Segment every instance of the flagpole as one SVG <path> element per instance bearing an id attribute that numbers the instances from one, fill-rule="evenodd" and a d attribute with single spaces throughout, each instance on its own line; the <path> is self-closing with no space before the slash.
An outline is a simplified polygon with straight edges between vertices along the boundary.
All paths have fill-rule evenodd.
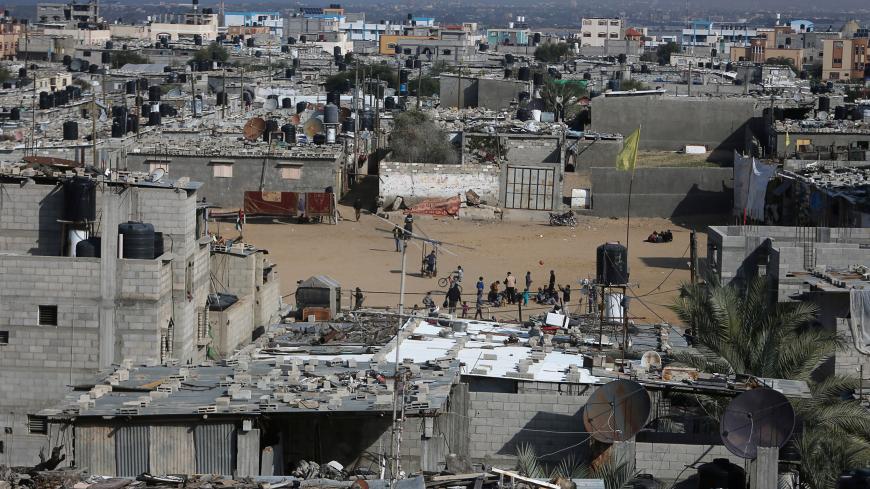
<path id="1" fill-rule="evenodd" d="M 630 251 L 629 250 L 630 220 L 631 199 L 633 184 L 633 178 L 636 165 L 637 153 L 639 145 L 640 133 L 642 129 L 642 125 L 640 125 L 637 130 L 638 136 L 633 150 L 632 159 L 632 165 L 630 169 L 630 176 L 626 215 L 627 219 L 626 226 L 626 240 L 625 242 L 626 252 Z"/>

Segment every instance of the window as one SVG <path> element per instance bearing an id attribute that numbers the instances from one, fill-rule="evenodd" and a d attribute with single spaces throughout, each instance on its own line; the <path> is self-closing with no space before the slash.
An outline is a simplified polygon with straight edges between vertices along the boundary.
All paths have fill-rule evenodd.
<path id="1" fill-rule="evenodd" d="M 610 38 L 614 39 L 618 38 L 618 34 L 616 33 L 610 33 Z"/>
<path id="2" fill-rule="evenodd" d="M 606 38 L 606 33 L 602 32 L 599 32 L 597 36 L 599 37 L 597 38 Z"/>
<path id="3" fill-rule="evenodd" d="M 58 322 L 57 305 L 38 305 L 38 324 L 44 326 L 57 326 Z"/>
<path id="4" fill-rule="evenodd" d="M 613 26 L 619 26 L 619 21 L 610 21 L 610 25 Z"/>
<path id="5" fill-rule="evenodd" d="M 285 180 L 300 180 L 302 177 L 302 166 L 286 166 L 281 168 L 281 178 Z"/>
<path id="6" fill-rule="evenodd" d="M 42 416 L 28 415 L 28 429 L 30 434 L 47 434 L 47 418 Z"/>
<path id="7" fill-rule="evenodd" d="M 210 163 L 212 167 L 213 171 L 213 177 L 218 178 L 233 178 L 233 163 L 228 161 L 214 161 Z"/>
<path id="8" fill-rule="evenodd" d="M 0 331 L 0 344 L 8 344 L 9 342 L 9 331 Z"/>
<path id="9" fill-rule="evenodd" d="M 602 20 L 598 20 L 598 25 L 601 26 L 606 26 L 606 20 L 600 19 Z"/>
<path id="10" fill-rule="evenodd" d="M 589 32 L 584 32 L 583 34 L 583 38 L 584 37 L 588 38 L 591 37 L 591 33 Z"/>

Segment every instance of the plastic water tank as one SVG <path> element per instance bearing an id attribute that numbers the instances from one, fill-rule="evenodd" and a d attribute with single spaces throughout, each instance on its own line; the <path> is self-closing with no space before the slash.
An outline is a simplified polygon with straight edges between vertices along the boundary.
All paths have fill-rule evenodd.
<path id="1" fill-rule="evenodd" d="M 304 112 L 306 109 L 308 104 L 305 102 L 300 101 L 296 103 L 296 113 L 298 114 Z"/>
<path id="2" fill-rule="evenodd" d="M 10 120 L 15 121 L 20 120 L 21 115 L 20 108 L 16 107 L 13 107 L 10 112 Z"/>
<path id="3" fill-rule="evenodd" d="M 75 256 L 80 257 L 101 257 L 101 241 L 100 237 L 91 236 L 84 240 L 77 242 L 75 249 Z"/>
<path id="4" fill-rule="evenodd" d="M 539 86 L 543 85 L 543 82 L 544 78 L 543 73 L 539 72 L 535 72 L 533 76 L 533 82 L 535 86 Z"/>
<path id="5" fill-rule="evenodd" d="M 123 237 L 122 256 L 125 259 L 153 259 L 155 250 L 155 233 L 153 225 L 149 223 L 131 222 L 119 224 L 118 229 L 119 234 Z"/>
<path id="6" fill-rule="evenodd" d="M 315 145 L 322 145 L 326 143 L 327 139 L 325 135 L 323 134 L 317 134 L 313 136 L 313 141 Z"/>
<path id="7" fill-rule="evenodd" d="M 164 241 L 162 232 L 154 232 L 154 258 L 159 257 L 164 254 Z"/>
<path id="8" fill-rule="evenodd" d="M 339 111 L 338 107 L 334 104 L 326 104 L 324 111 L 324 123 L 329 124 L 339 124 Z"/>
<path id="9" fill-rule="evenodd" d="M 395 99 L 392 97 L 386 97 L 384 100 L 384 109 L 388 111 L 393 111 L 396 107 Z"/>
<path id="10" fill-rule="evenodd" d="M 156 101 L 160 101 L 161 95 L 161 90 L 159 86 L 152 86 L 148 88 L 148 95 L 149 101 L 155 102 Z"/>
<path id="11" fill-rule="evenodd" d="M 518 79 L 522 81 L 529 81 L 531 73 L 530 69 L 527 67 L 520 67 L 518 71 Z"/>
<path id="12" fill-rule="evenodd" d="M 531 119 L 531 113 L 529 109 L 523 108 L 518 108 L 517 111 L 516 118 L 521 121 L 527 121 Z"/>
<path id="13" fill-rule="evenodd" d="M 88 236 L 88 231 L 83 229 L 68 229 L 68 252 L 67 256 L 77 256 L 77 248 L 78 244 L 86 240 Z"/>
<path id="14" fill-rule="evenodd" d="M 291 109 L 293 105 L 292 103 L 292 99 L 290 97 L 286 97 L 282 99 L 281 100 L 281 105 L 282 109 Z"/>
<path id="15" fill-rule="evenodd" d="M 819 111 L 830 112 L 830 98 L 826 96 L 820 96 L 818 100 L 818 109 Z"/>
<path id="16" fill-rule="evenodd" d="M 75 121 L 65 121 L 63 124 L 63 140 L 78 140 L 78 123 Z"/>
<path id="17" fill-rule="evenodd" d="M 284 140 L 287 144 L 291 143 L 295 144 L 296 140 L 296 127 L 291 124 L 286 124 L 281 126 L 281 130 L 284 135 Z"/>
<path id="18" fill-rule="evenodd" d="M 96 216 L 96 185 L 94 181 L 88 178 L 80 177 L 74 177 L 65 181 L 63 185 L 64 199 L 64 212 L 63 217 L 65 221 L 77 222 L 94 221 Z"/>
<path id="19" fill-rule="evenodd" d="M 698 489 L 712 489 L 716 488 L 739 489 L 744 489 L 746 486 L 746 478 L 745 471 L 739 466 L 724 458 L 717 458 L 711 462 L 703 464 L 698 467 Z"/>
<path id="20" fill-rule="evenodd" d="M 629 275 L 627 249 L 622 245 L 618 243 L 607 243 L 597 248 L 596 259 L 596 280 L 599 284 L 608 285 L 619 285 L 628 283 Z"/>
<path id="21" fill-rule="evenodd" d="M 512 69 L 508 68 L 505 68 L 504 73 L 504 79 L 509 79 L 513 77 L 513 73 Z"/>

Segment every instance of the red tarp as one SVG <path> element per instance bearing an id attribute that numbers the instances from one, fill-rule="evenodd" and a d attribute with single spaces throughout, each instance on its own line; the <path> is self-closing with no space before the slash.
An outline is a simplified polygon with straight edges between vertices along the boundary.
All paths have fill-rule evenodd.
<path id="1" fill-rule="evenodd" d="M 460 199 L 458 195 L 453 197 L 438 199 L 427 199 L 409 208 L 405 213 L 414 214 L 420 214 L 440 216 L 453 215 L 457 215 L 460 208 Z"/>
<path id="2" fill-rule="evenodd" d="M 244 211 L 248 216 L 262 215 L 293 216 L 297 216 L 298 197 L 298 193 L 292 192 L 246 191 L 244 194 Z"/>
<path id="3" fill-rule="evenodd" d="M 315 192 L 310 192 L 305 194 L 305 215 L 309 217 L 329 217 L 333 215 L 333 193 Z"/>

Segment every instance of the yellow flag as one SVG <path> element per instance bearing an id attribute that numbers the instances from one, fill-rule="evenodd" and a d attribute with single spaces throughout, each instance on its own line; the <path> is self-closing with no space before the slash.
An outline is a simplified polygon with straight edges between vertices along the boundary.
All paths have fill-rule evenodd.
<path id="1" fill-rule="evenodd" d="M 788 131 L 786 131 L 785 136 L 785 146 L 788 147 L 789 147 L 791 143 L 790 136 Z"/>
<path id="2" fill-rule="evenodd" d="M 637 154 L 639 142 L 640 128 L 638 128 L 624 140 L 624 147 L 617 156 L 616 165 L 616 169 L 624 171 L 634 171 L 636 164 Z"/>

